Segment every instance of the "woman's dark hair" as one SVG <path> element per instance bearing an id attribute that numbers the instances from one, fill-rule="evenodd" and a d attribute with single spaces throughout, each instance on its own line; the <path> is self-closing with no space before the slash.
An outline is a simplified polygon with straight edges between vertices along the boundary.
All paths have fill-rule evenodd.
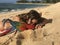
<path id="1" fill-rule="evenodd" d="M 40 18 L 41 17 L 41 13 L 40 15 L 36 10 L 30 10 L 32 11 L 28 12 L 29 17 Z"/>
<path id="2" fill-rule="evenodd" d="M 29 19 L 37 19 L 39 21 L 41 17 L 41 14 L 39 13 L 35 10 L 32 10 L 27 13 L 20 14 L 18 15 L 22 20 L 23 21 L 25 22 Z"/>
<path id="3" fill-rule="evenodd" d="M 28 17 L 29 20 L 29 18 L 32 19 L 37 19 L 37 21 L 39 21 L 41 17 L 42 14 L 38 13 L 36 10 L 32 10 L 27 13 Z"/>

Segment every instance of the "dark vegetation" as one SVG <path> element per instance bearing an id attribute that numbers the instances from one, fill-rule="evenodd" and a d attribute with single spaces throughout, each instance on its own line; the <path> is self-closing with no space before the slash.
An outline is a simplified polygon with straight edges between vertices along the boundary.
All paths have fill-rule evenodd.
<path id="1" fill-rule="evenodd" d="M 32 1 L 24 0 L 18 0 L 17 3 L 55 3 L 60 2 L 60 0 L 43 0 L 39 1 L 35 0 L 36 1 L 30 0 Z"/>

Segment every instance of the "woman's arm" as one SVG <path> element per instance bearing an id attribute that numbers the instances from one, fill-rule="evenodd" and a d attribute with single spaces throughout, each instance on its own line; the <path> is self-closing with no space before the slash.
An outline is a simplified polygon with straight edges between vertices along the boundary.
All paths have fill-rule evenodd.
<path id="1" fill-rule="evenodd" d="M 45 24 L 49 21 L 46 19 L 44 20 L 42 21 L 44 22 L 42 22 L 38 24 L 37 24 L 35 28 L 43 28 L 41 27 L 45 26 Z"/>
<path id="2" fill-rule="evenodd" d="M 9 23 L 13 22 L 13 21 L 9 19 L 5 19 L 4 21 L 3 19 L 3 26 L 4 26 L 6 22 L 11 22 Z"/>

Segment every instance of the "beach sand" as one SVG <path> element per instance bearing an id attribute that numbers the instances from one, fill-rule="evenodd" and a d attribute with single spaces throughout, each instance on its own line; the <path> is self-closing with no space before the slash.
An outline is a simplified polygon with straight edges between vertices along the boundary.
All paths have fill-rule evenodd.
<path id="1" fill-rule="evenodd" d="M 36 9 L 39 13 L 42 12 L 42 17 L 44 17 L 48 19 L 52 19 L 52 23 L 49 23 L 45 25 L 42 29 L 35 29 L 34 31 L 32 30 L 28 30 L 21 32 L 17 32 L 15 36 L 14 33 L 6 35 L 7 36 L 0 37 L 0 45 L 60 45 L 60 2 L 55 4 L 54 4 L 50 6 L 43 8 L 41 8 L 37 7 L 39 8 L 34 8 L 35 11 Z M 4 19 L 4 18 L 8 18 L 12 19 L 13 16 L 20 14 L 29 12 L 31 9 L 27 9 L 20 11 L 8 12 L 3 14 L 2 12 L 0 15 L 0 21 Z M 8 38 L 13 37 L 10 39 Z M 9 39 L 9 40 L 8 41 L 8 39 Z"/>

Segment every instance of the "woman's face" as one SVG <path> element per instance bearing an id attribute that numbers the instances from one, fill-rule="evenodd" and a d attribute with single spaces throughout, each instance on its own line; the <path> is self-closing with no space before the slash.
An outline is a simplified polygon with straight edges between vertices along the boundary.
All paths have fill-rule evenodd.
<path id="1" fill-rule="evenodd" d="M 28 24 L 36 24 L 37 23 L 37 19 L 31 19 L 33 20 L 29 19 L 28 22 Z"/>
<path id="2" fill-rule="evenodd" d="M 32 19 L 31 23 L 32 21 L 32 24 L 36 24 L 37 23 L 37 19 Z"/>

